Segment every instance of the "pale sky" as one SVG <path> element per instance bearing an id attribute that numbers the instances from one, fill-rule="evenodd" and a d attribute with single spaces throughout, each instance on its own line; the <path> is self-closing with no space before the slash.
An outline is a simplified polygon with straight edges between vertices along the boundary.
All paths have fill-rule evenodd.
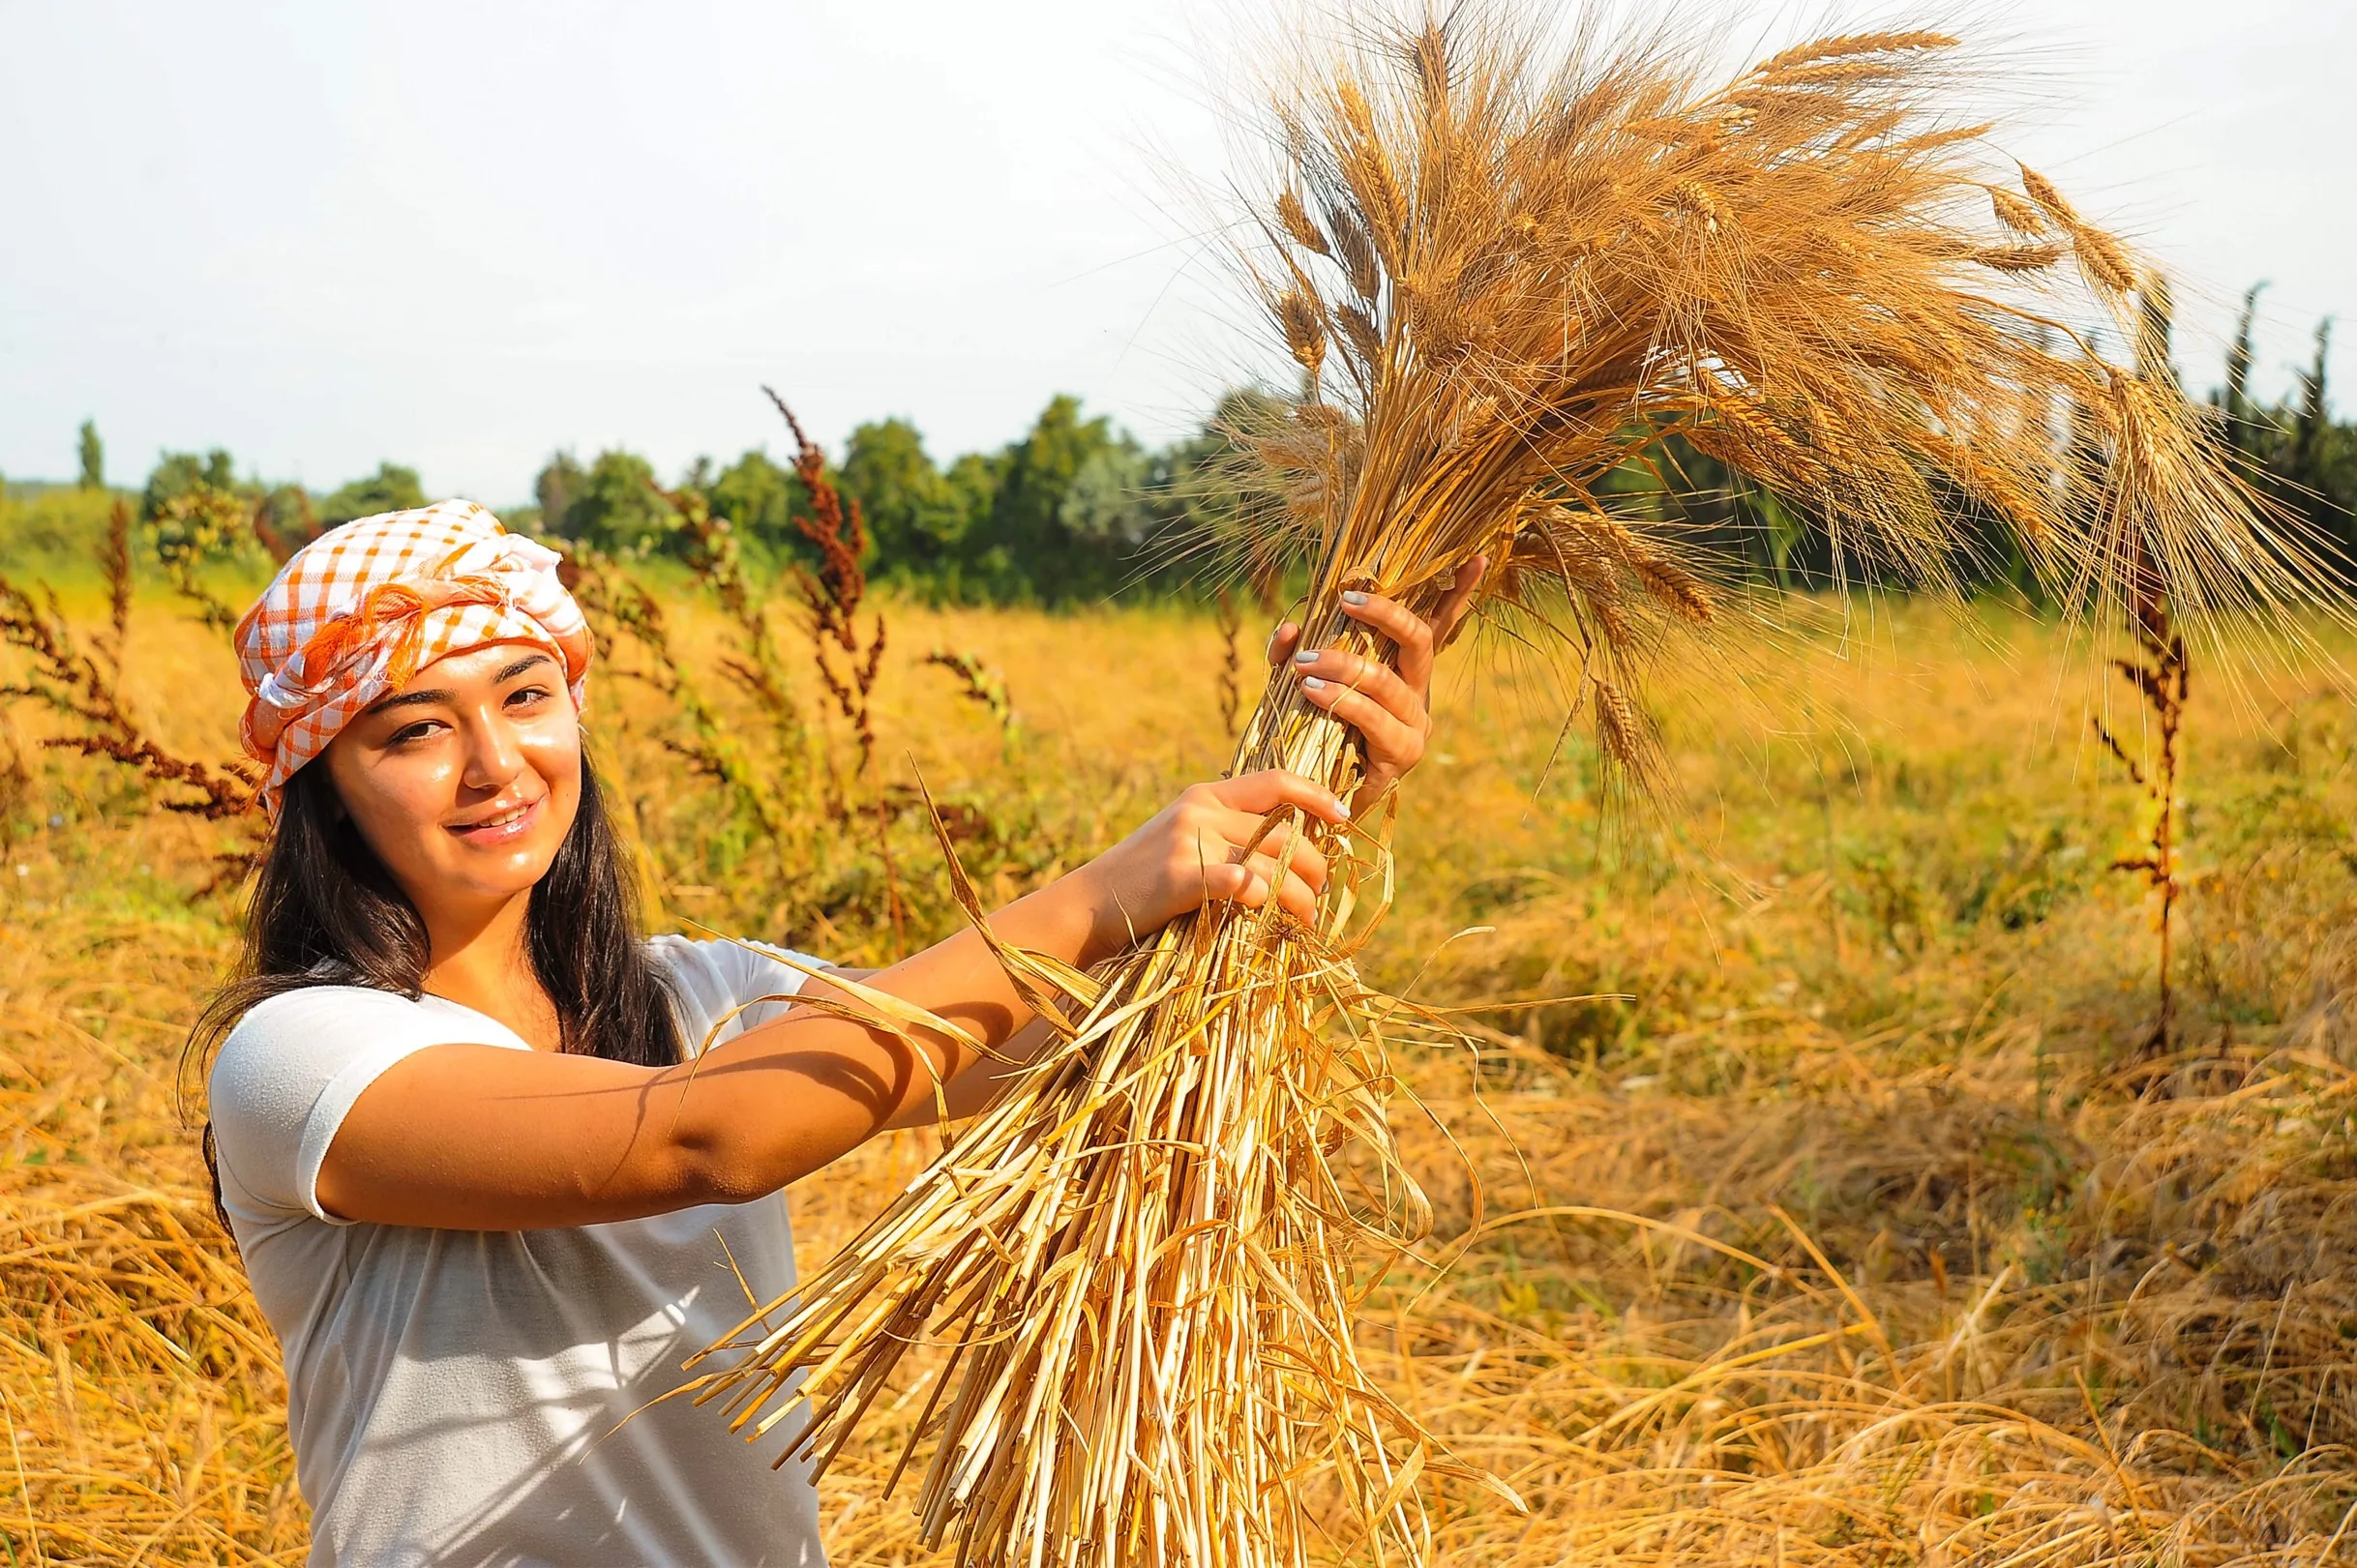
<path id="1" fill-rule="evenodd" d="M 910 416 L 938 458 L 1008 441 L 1060 390 L 1154 441 L 1190 428 L 1220 388 L 1266 363 L 1161 165 L 1216 180 L 1224 153 L 1202 91 L 1201 49 L 1232 35 L 1223 0 L 846 0 L 262 4 L 0 0 L 0 473 L 68 478 L 79 421 L 97 419 L 116 482 L 136 482 L 163 449 L 229 448 L 243 469 L 329 488 L 388 458 L 419 467 L 430 492 L 517 502 L 549 452 L 627 444 L 671 474 L 693 457 L 782 443 L 758 384 L 772 381 L 832 447 L 863 418 Z M 2234 297 L 2266 277 L 2257 382 L 2270 395 L 2288 385 L 2320 314 L 2357 315 L 2357 192 L 2346 169 L 2357 13 L 2347 0 L 2054 0 L 1993 14 L 2006 36 L 2051 47 L 2038 126 L 2008 144 L 2140 242 L 2181 280 L 2188 383 L 2212 386 Z M 1789 42 L 1798 7 L 1739 6 L 1769 40 Z M 2333 358 L 2342 391 L 2357 383 L 2357 318 Z M 1926 15 L 1883 5 L 1848 16 Z"/>

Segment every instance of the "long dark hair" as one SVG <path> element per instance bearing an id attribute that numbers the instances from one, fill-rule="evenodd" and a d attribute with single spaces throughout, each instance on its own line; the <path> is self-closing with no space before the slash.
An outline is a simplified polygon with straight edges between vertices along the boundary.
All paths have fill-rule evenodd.
<path id="1" fill-rule="evenodd" d="M 249 905 L 242 958 L 231 979 L 213 996 L 192 1030 L 181 1067 L 184 1090 L 199 1087 L 222 1042 L 247 1011 L 269 997 L 314 985 L 364 986 L 416 998 L 421 993 L 431 952 L 424 921 L 341 807 L 324 763 L 315 760 L 290 777 Z M 548 871 L 531 891 L 525 923 L 528 957 L 558 1016 L 562 1051 L 653 1066 L 676 1063 L 684 1055 L 665 979 L 644 947 L 634 879 L 624 873 L 619 842 L 604 808 L 596 774 L 583 754 L 576 817 Z M 212 1123 L 204 1124 L 203 1150 L 219 1213 L 222 1198 Z"/>

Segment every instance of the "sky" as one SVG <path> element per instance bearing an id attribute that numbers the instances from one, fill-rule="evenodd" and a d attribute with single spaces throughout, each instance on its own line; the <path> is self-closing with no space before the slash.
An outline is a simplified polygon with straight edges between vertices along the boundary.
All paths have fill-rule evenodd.
<path id="1" fill-rule="evenodd" d="M 419 468 L 430 492 L 515 503 L 551 452 L 628 445 L 671 475 L 696 456 L 784 444 L 760 386 L 772 383 L 833 449 L 863 419 L 910 417 L 940 459 L 1017 438 L 1052 394 L 1069 392 L 1150 442 L 1191 429 L 1221 388 L 1269 368 L 1269 349 L 1221 267 L 1197 193 L 1228 165 L 1212 84 L 1233 80 L 1238 15 L 1228 0 L 669 0 L 662 6 L 492 0 L 301 4 L 0 0 L 0 475 L 68 478 L 80 421 L 96 419 L 114 481 L 136 483 L 162 451 L 227 447 L 243 471 L 328 489 L 388 459 Z M 2321 315 L 2357 313 L 2357 226 L 2344 100 L 2357 70 L 2357 7 L 2339 0 L 2048 0 L 2005 11 L 1724 5 L 1766 44 L 1887 15 L 1949 17 L 1951 30 L 2006 39 L 2039 62 L 2031 123 L 2000 145 L 2062 182 L 2084 211 L 2131 235 L 2178 280 L 2187 382 L 2210 387 L 2241 289 L 2265 278 L 2255 382 L 2269 396 L 2289 386 Z M 2339 385 L 2357 383 L 2357 320 L 2332 359 Z"/>

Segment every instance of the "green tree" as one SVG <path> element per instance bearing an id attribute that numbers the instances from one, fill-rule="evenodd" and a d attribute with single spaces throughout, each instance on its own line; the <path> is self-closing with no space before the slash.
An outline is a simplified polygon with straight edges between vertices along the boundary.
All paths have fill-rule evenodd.
<path id="1" fill-rule="evenodd" d="M 970 467 L 957 484 L 937 467 L 914 426 L 903 418 L 862 424 L 850 434 L 842 470 L 841 488 L 860 501 L 870 531 L 878 577 L 890 581 L 937 583 L 955 561 L 964 536 L 976 518 L 985 515 L 996 482 Z"/>
<path id="2" fill-rule="evenodd" d="M 764 450 L 749 450 L 703 488 L 714 515 L 727 518 L 739 539 L 748 541 L 773 555 L 796 553 L 800 543 L 792 519 L 797 511 L 807 511 L 807 501 L 800 479 L 794 472 L 776 463 Z M 694 488 L 696 476 L 692 471 L 687 482 Z"/>
<path id="3" fill-rule="evenodd" d="M 2332 323 L 2330 316 L 2323 318 L 2316 329 L 2312 364 L 2300 377 L 2300 404 L 2293 423 L 2293 439 L 2289 477 L 2303 488 L 2321 495 L 2325 489 L 2324 459 L 2330 426 L 2326 376 Z"/>
<path id="4" fill-rule="evenodd" d="M 1124 433 L 1084 457 L 1059 506 L 1059 520 L 1075 545 L 1115 563 L 1131 560 L 1140 552 L 1156 521 L 1146 498 L 1152 469 L 1148 454 L 1135 440 Z"/>
<path id="5" fill-rule="evenodd" d="M 204 570 L 214 562 L 238 556 L 258 544 L 254 524 L 254 505 L 264 494 L 258 484 L 239 485 L 235 478 L 233 461 L 226 452 L 217 448 L 199 459 L 192 453 L 164 454 L 149 477 L 142 495 L 141 519 L 155 554 L 179 594 L 196 606 L 206 624 L 225 630 L 236 623 L 236 609 L 207 585 Z"/>
<path id="6" fill-rule="evenodd" d="M 159 518 L 172 501 L 201 489 L 230 496 L 238 491 L 232 459 L 226 451 L 216 448 L 201 458 L 190 453 L 164 453 L 142 490 L 141 519 L 152 522 Z"/>
<path id="7" fill-rule="evenodd" d="M 945 558 L 933 574 L 935 595 L 963 603 L 994 597 L 989 581 L 971 567 L 979 542 L 985 538 L 1009 463 L 1007 450 L 997 453 L 967 453 L 953 460 L 942 475 L 952 512 L 958 518 L 956 551 Z"/>
<path id="8" fill-rule="evenodd" d="M 2316 329 L 2312 363 L 2298 375 L 2294 397 L 2264 405 L 2248 392 L 2253 358 L 2253 321 L 2260 283 L 2246 292 L 2239 323 L 2225 361 L 2225 385 L 2212 393 L 2229 443 L 2246 459 L 2253 479 L 2280 504 L 2309 517 L 2337 546 L 2340 557 L 2333 566 L 2345 578 L 2357 576 L 2357 427 L 2331 419 L 2326 376 L 2332 322 L 2328 317 Z"/>
<path id="9" fill-rule="evenodd" d="M 104 445 L 97 431 L 94 420 L 85 420 L 79 428 L 78 452 L 80 471 L 79 485 L 82 489 L 104 489 Z"/>
<path id="10" fill-rule="evenodd" d="M 384 461 L 373 475 L 351 481 L 317 502 L 318 518 L 324 527 L 334 527 L 355 519 L 390 512 L 413 509 L 428 504 L 417 470 Z"/>
<path id="11" fill-rule="evenodd" d="M 954 506 L 963 520 L 961 538 L 982 526 L 994 509 L 1008 465 L 1005 454 L 969 453 L 957 458 L 944 472 L 944 481 Z"/>
<path id="12" fill-rule="evenodd" d="M 1041 600 L 1052 604 L 1100 596 L 1119 584 L 1129 546 L 1128 521 L 1112 499 L 1123 475 L 1134 475 L 1135 442 L 1115 432 L 1106 417 L 1084 419 L 1078 399 L 1058 394 L 1045 408 L 1029 432 L 1007 450 L 987 523 L 977 540 L 970 531 L 966 553 L 979 588 L 995 597 Z M 1066 504 L 1085 469 L 1092 471 L 1076 511 L 1067 515 Z M 1079 523 L 1103 532 L 1076 533 Z"/>
<path id="13" fill-rule="evenodd" d="M 1244 524 L 1250 516 L 1278 503 L 1267 487 L 1253 482 L 1260 469 L 1247 451 L 1251 432 L 1268 429 L 1283 417 L 1283 400 L 1256 389 L 1235 389 L 1225 394 L 1195 434 L 1175 441 L 1149 458 L 1140 502 L 1149 516 L 1133 572 L 1144 581 L 1169 590 L 1227 581 L 1239 573 L 1250 573 L 1255 593 L 1272 595 L 1279 585 L 1268 577 L 1272 563 L 1246 558 Z"/>
<path id="14" fill-rule="evenodd" d="M 603 451 L 579 477 L 580 490 L 567 498 L 561 527 L 546 513 L 543 520 L 551 530 L 612 553 L 642 556 L 669 548 L 677 528 L 676 516 L 652 488 L 653 471 L 646 459 L 624 450 Z"/>
<path id="15" fill-rule="evenodd" d="M 569 520 L 572 503 L 586 489 L 586 472 L 570 451 L 553 454 L 535 478 L 534 490 L 540 516 L 540 526 L 545 533 L 563 538 L 579 537 Z"/>
<path id="16" fill-rule="evenodd" d="M 257 502 L 253 513 L 253 529 L 257 539 L 275 558 L 282 559 L 317 536 L 322 527 L 314 503 L 302 486 L 288 483 L 271 488 Z"/>
<path id="17" fill-rule="evenodd" d="M 2306 513 L 2341 546 L 2342 572 L 2357 571 L 2357 427 L 2333 421 L 2330 414 L 2326 374 L 2333 321 L 2327 316 L 2316 328 L 2312 365 L 2300 374 L 2297 404 L 2279 411 L 2274 421 L 2277 438 L 2272 466 L 2282 481 L 2286 500 Z"/>
<path id="18" fill-rule="evenodd" d="M 2251 444 L 2249 429 L 2257 411 L 2249 395 L 2249 378 L 2254 356 L 2254 321 L 2257 297 L 2268 284 L 2265 279 L 2251 285 L 2243 298 L 2235 334 L 2225 359 L 2225 384 L 2218 400 L 2226 421 L 2227 443 L 2238 450 L 2248 450 Z"/>

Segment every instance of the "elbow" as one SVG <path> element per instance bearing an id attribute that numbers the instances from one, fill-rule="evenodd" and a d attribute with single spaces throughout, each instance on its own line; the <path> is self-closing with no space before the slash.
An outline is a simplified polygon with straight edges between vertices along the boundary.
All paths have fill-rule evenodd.
<path id="1" fill-rule="evenodd" d="M 790 1092 L 713 1092 L 710 1082 L 691 1102 L 653 1111 L 645 1183 L 668 1207 L 743 1203 L 766 1197 L 821 1169 L 892 1124 L 904 1097 L 871 1072 L 821 1058 L 814 1068 L 800 1059 L 791 1063 L 793 1078 L 778 1085 Z M 923 1108 L 930 1112 L 935 1103 L 928 1093 Z"/>
<path id="2" fill-rule="evenodd" d="M 662 1180 L 673 1195 L 670 1206 L 684 1207 L 705 1204 L 742 1204 L 769 1196 L 819 1170 L 891 1125 L 880 1120 L 836 1140 L 833 1129 L 807 1129 L 783 1132 L 771 1129 L 726 1138 L 674 1137 Z M 926 1122 L 934 1120 L 928 1104 Z"/>
<path id="3" fill-rule="evenodd" d="M 666 1139 L 645 1183 L 666 1211 L 708 1204 L 741 1204 L 768 1196 L 788 1184 L 796 1172 L 785 1167 L 774 1147 L 757 1147 L 757 1140 L 726 1129 L 680 1129 Z"/>

